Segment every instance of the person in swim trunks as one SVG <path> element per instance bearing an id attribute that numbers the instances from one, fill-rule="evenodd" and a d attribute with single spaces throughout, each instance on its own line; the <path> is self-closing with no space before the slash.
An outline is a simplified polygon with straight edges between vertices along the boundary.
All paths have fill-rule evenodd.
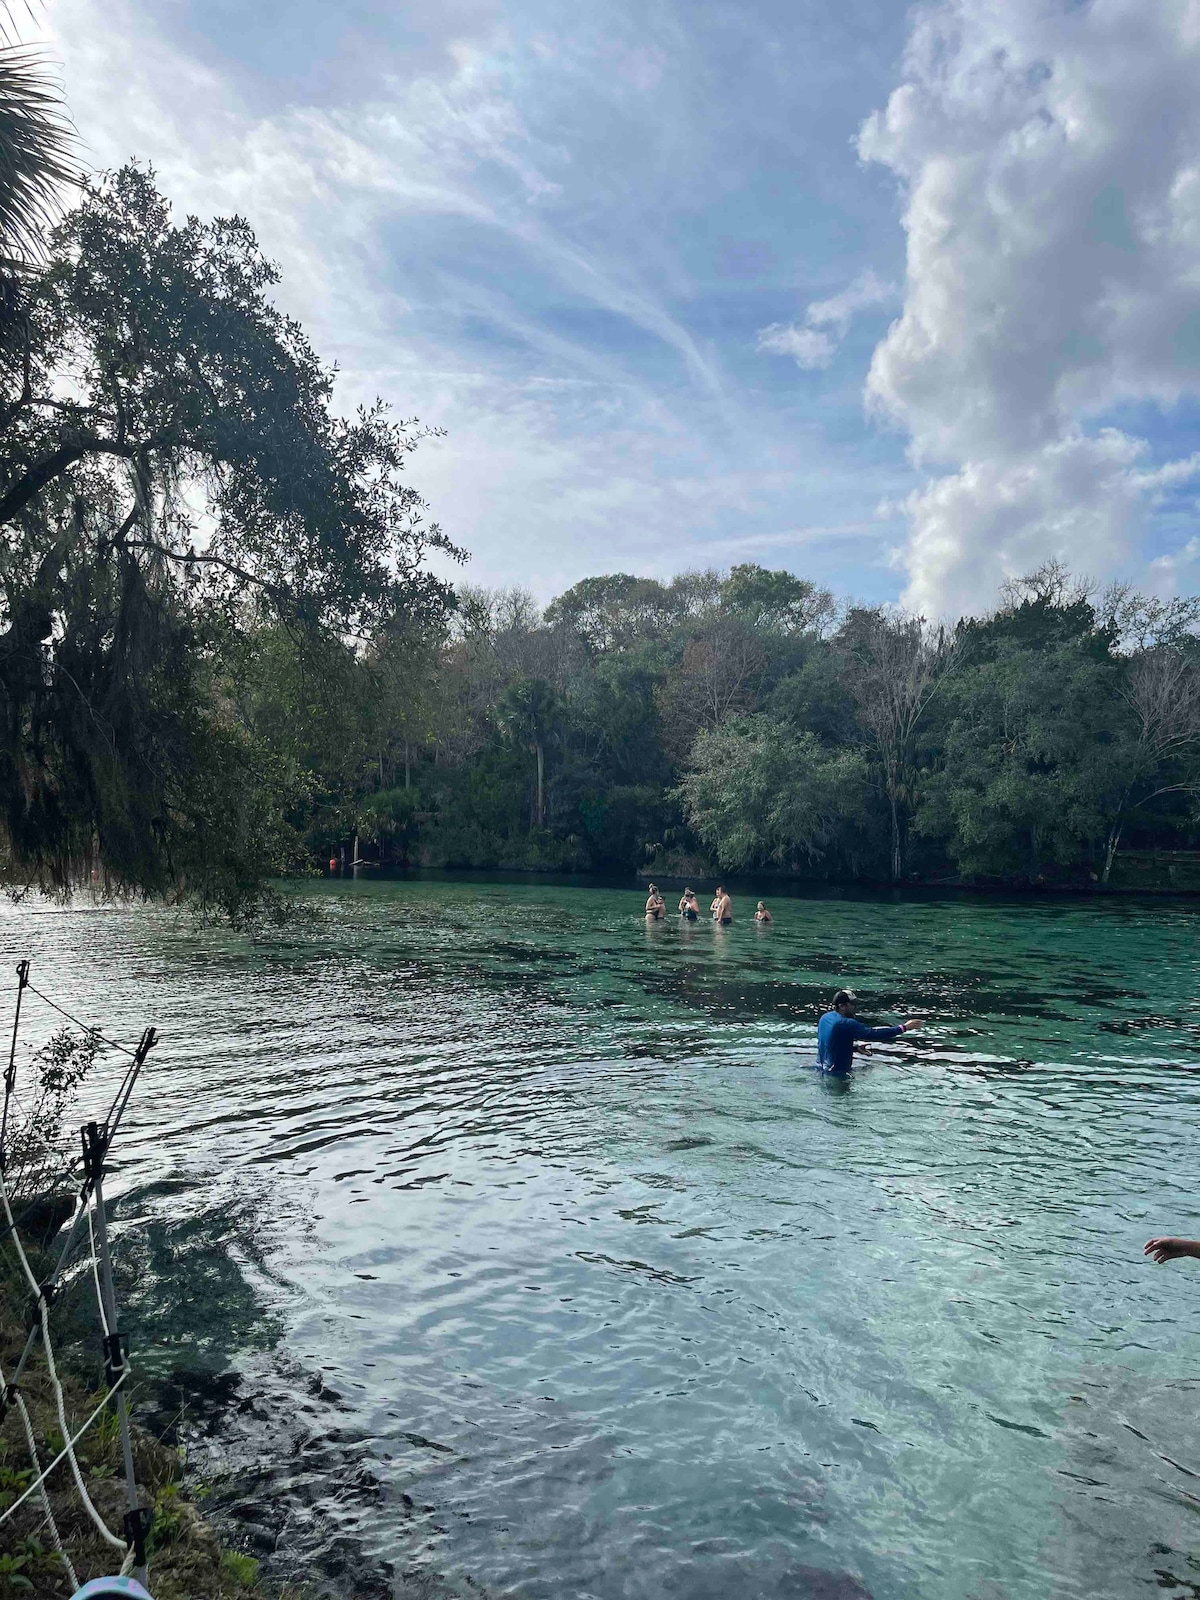
<path id="1" fill-rule="evenodd" d="M 679 903 L 679 912 L 686 920 L 694 922 L 698 919 L 699 909 L 694 891 L 686 887 Z"/>
<path id="2" fill-rule="evenodd" d="M 870 1027 L 856 1019 L 857 997 L 853 991 L 841 989 L 833 997 L 832 1008 L 821 1017 L 818 1026 L 818 1065 L 821 1070 L 835 1076 L 847 1076 L 852 1069 L 855 1042 L 866 1040 L 889 1041 L 920 1025 L 915 1018 L 897 1026 Z"/>
<path id="3" fill-rule="evenodd" d="M 732 900 L 722 887 L 718 886 L 713 903 L 713 920 L 721 925 L 730 925 L 733 919 Z"/>
<path id="4" fill-rule="evenodd" d="M 665 914 L 665 902 L 655 886 L 651 883 L 645 909 L 646 918 L 661 919 Z"/>

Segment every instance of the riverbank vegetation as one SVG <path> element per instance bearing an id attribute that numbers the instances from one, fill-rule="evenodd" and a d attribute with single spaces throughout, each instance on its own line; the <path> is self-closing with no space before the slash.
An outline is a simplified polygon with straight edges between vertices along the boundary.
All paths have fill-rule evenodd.
<path id="1" fill-rule="evenodd" d="M 994 611 L 943 630 L 885 608 L 843 605 L 808 580 L 750 565 L 686 574 L 667 584 L 623 574 L 584 580 L 540 611 L 527 593 L 460 588 L 440 639 L 389 638 L 372 652 L 343 652 L 339 671 L 317 686 L 283 647 L 259 656 L 243 704 L 248 723 L 306 778 L 306 807 L 292 815 L 315 860 L 357 847 L 361 857 L 438 866 L 677 871 L 769 869 L 831 879 L 1109 883 L 1122 845 L 1183 849 L 1197 842 L 1196 798 L 1200 785 L 1200 648 L 1196 600 L 1150 600 L 1119 586 L 1099 594 L 1052 564 L 1006 589 Z"/>

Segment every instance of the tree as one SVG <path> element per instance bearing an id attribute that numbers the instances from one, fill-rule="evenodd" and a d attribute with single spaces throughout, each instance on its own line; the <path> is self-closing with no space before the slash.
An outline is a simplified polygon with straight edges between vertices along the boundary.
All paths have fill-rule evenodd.
<path id="1" fill-rule="evenodd" d="M 943 839 L 952 858 L 965 873 L 1037 879 L 1049 872 L 1090 870 L 1107 884 L 1125 827 L 1164 796 L 1194 794 L 1200 781 L 1200 672 L 1194 639 L 1185 631 L 1189 608 L 1161 606 L 1123 591 L 1118 612 L 1110 591 L 1097 608 L 1083 587 L 1057 568 L 1045 569 L 1009 588 L 1007 602 L 993 617 L 965 623 L 959 632 L 964 665 L 947 691 L 941 771 L 928 779 L 920 826 L 925 834 Z M 1141 631 L 1161 632 L 1172 641 L 1124 655 L 1118 651 L 1122 615 Z"/>
<path id="2" fill-rule="evenodd" d="M 851 610 L 837 641 L 844 660 L 842 680 L 855 705 L 858 721 L 871 739 L 877 753 L 890 820 L 890 868 L 893 882 L 903 876 L 908 824 L 916 803 L 916 737 L 931 703 L 955 664 L 959 653 L 956 635 L 928 629 L 922 618 L 889 615 L 880 608 Z"/>
<path id="3" fill-rule="evenodd" d="M 839 838 L 865 819 L 866 762 L 854 751 L 829 752 L 808 732 L 797 732 L 776 719 L 762 714 L 729 720 L 698 735 L 689 770 L 682 778 L 678 792 L 687 821 L 724 869 L 738 869 L 767 864 L 792 866 L 821 859 Z"/>
<path id="4" fill-rule="evenodd" d="M 508 739 L 526 745 L 535 757 L 536 771 L 533 812 L 533 825 L 539 829 L 545 824 L 545 747 L 554 732 L 561 712 L 561 701 L 551 685 L 541 679 L 525 679 L 510 685 L 501 696 L 496 706 L 495 714 L 497 725 Z"/>
<path id="5" fill-rule="evenodd" d="M 700 730 L 717 728 L 728 716 L 756 711 L 768 666 L 768 654 L 755 629 L 737 616 L 715 616 L 686 639 L 678 667 L 667 676 L 659 696 L 668 747 L 677 760 L 684 760 Z"/>
<path id="6" fill-rule="evenodd" d="M 1088 629 L 1031 647 L 1020 635 L 1052 621 L 1034 616 L 1000 617 L 964 630 L 970 657 L 945 690 L 941 769 L 926 776 L 917 821 L 919 832 L 941 841 L 962 875 L 1035 881 L 1062 869 L 1078 871 L 1103 836 L 1120 716 L 1113 665 Z"/>
<path id="7" fill-rule="evenodd" d="M 673 621 L 669 594 L 655 580 L 620 573 L 585 579 L 560 595 L 547 609 L 545 619 L 549 627 L 560 626 L 575 631 L 596 653 L 629 649 L 640 639 L 660 636 Z"/>
<path id="8" fill-rule="evenodd" d="M 174 222 L 149 173 L 129 167 L 93 186 L 52 234 L 47 264 L 30 284 L 17 364 L 0 417 L 0 576 L 4 591 L 0 623 L 0 803 L 11 861 L 31 880 L 66 888 L 92 860 L 127 887 L 151 893 L 188 891 L 226 903 L 244 896 L 271 863 L 251 822 L 233 839 L 221 820 L 253 792 L 269 810 L 271 760 L 237 723 L 220 692 L 221 661 L 238 635 L 267 622 L 328 640 L 364 638 L 399 616 L 410 626 L 439 625 L 449 592 L 423 565 L 431 548 L 458 555 L 400 474 L 420 435 L 414 425 L 392 421 L 381 402 L 346 420 L 331 410 L 333 375 L 267 294 L 278 277 L 242 219 Z"/>
<path id="9" fill-rule="evenodd" d="M 771 571 L 753 564 L 734 565 L 721 587 L 721 601 L 723 608 L 741 617 L 756 630 L 789 634 L 823 632 L 837 613 L 832 593 L 784 570 Z"/>
<path id="10" fill-rule="evenodd" d="M 8 354 L 21 320 L 22 279 L 43 254 L 46 228 L 59 211 L 60 190 L 79 181 L 73 162 L 74 139 L 62 108 L 60 95 L 40 55 L 11 41 L 0 16 L 0 356 Z"/>
<path id="11" fill-rule="evenodd" d="M 1200 793 L 1200 666 L 1194 650 L 1166 643 L 1142 652 L 1129 663 L 1120 694 L 1132 717 L 1132 727 L 1120 743 L 1112 770 L 1116 780 L 1105 845 L 1102 881 L 1108 884 L 1121 837 L 1132 812 L 1169 793 Z"/>

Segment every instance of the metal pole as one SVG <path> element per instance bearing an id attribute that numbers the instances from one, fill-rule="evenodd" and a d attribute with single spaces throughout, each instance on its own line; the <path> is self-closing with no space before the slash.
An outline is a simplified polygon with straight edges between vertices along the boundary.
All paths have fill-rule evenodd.
<path id="1" fill-rule="evenodd" d="M 10 1049 L 9 1063 L 5 1072 L 3 1110 L 0 1120 L 0 1170 L 4 1170 L 6 1155 L 5 1147 L 10 1100 L 15 1086 L 15 1053 L 18 1037 L 23 993 L 29 978 L 29 960 L 22 960 L 17 966 L 18 987 Z"/>
<path id="2" fill-rule="evenodd" d="M 105 1343 L 107 1378 L 110 1387 L 129 1362 L 117 1324 L 117 1310 L 102 1186 L 103 1161 L 108 1145 L 108 1126 L 91 1123 L 84 1130 L 85 1145 L 94 1159 L 93 1189 L 100 1262 L 100 1281 L 108 1333 Z M 138 1495 L 132 1451 L 126 1393 L 123 1385 L 116 1395 L 126 1486 L 127 1515 L 125 1521 L 127 1539 L 135 1550 L 134 1578 L 145 1587 L 146 1579 L 144 1540 L 146 1529 Z"/>

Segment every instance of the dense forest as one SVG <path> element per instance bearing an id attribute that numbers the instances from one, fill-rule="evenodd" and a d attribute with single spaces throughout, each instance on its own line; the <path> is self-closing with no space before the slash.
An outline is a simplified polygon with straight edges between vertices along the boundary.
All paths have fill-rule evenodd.
<path id="1" fill-rule="evenodd" d="M 1005 590 L 990 613 L 942 629 L 889 608 L 848 604 L 805 578 L 752 565 L 684 573 L 667 582 L 619 573 L 585 579 L 541 610 L 529 594 L 447 581 L 467 557 L 436 525 L 404 473 L 423 431 L 378 404 L 345 418 L 334 408 L 334 374 L 271 299 L 277 276 L 243 219 L 176 221 L 150 173 L 133 165 L 90 184 L 8 273 L 0 318 L 0 860 L 13 890 L 97 881 L 113 889 L 187 899 L 239 916 L 270 903 L 269 878 L 334 862 L 632 872 L 772 870 L 829 879 L 1108 884 L 1122 848 L 1195 842 L 1200 772 L 1200 601 L 1147 599 L 1119 586 L 1100 592 L 1051 563 Z"/>
<path id="2" fill-rule="evenodd" d="M 458 589 L 441 636 L 393 634 L 364 652 L 348 646 L 321 670 L 266 638 L 242 684 L 245 725 L 303 776 L 304 804 L 289 814 L 314 859 L 357 841 L 361 857 L 430 865 L 691 872 L 766 868 L 824 878 L 1107 882 L 1122 843 L 1190 843 L 1200 780 L 1200 647 L 1195 600 L 1154 601 L 1117 587 L 1097 596 L 1052 564 L 1007 589 L 994 613 L 939 630 L 883 607 L 839 606 L 827 591 L 791 574 L 750 565 L 684 574 L 668 584 L 622 574 L 585 579 L 540 611 L 526 592 Z"/>

